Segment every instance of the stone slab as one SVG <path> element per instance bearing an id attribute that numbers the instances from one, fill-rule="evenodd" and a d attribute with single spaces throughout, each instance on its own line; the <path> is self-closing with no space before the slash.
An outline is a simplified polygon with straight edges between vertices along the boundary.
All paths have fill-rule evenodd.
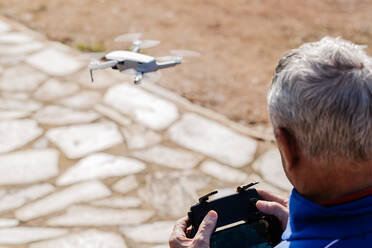
<path id="1" fill-rule="evenodd" d="M 220 180 L 232 183 L 242 184 L 243 183 L 248 183 L 247 178 L 248 180 L 248 175 L 240 170 L 231 168 L 231 167 L 219 164 L 218 162 L 208 160 L 208 161 L 203 162 L 200 167 L 201 171 L 202 171 L 206 174 L 216 178 Z"/>
<path id="2" fill-rule="evenodd" d="M 139 190 L 139 195 L 142 199 L 145 202 L 157 211 L 157 216 L 164 218 L 178 218 L 185 215 L 189 210 L 190 206 L 196 203 L 199 197 L 197 192 L 207 186 L 210 178 L 196 171 L 185 171 L 165 172 L 158 171 L 153 174 L 148 174 L 145 178 L 146 182 L 145 186 Z"/>
<path id="3" fill-rule="evenodd" d="M 0 218 L 0 228 L 9 227 L 14 227 L 18 225 L 19 224 L 19 220 L 15 219 L 4 218 Z"/>
<path id="4" fill-rule="evenodd" d="M 49 48 L 33 55 L 27 58 L 26 62 L 35 67 L 48 74 L 52 76 L 66 76 L 73 73 L 78 71 L 83 65 L 82 63 L 66 53 L 59 50 L 53 48 Z"/>
<path id="5" fill-rule="evenodd" d="M 29 43 L 14 45 L 0 45 L 0 55 L 3 56 L 7 56 L 12 57 L 7 60 L 3 60 L 2 62 L 7 64 L 11 60 L 17 59 L 16 60 L 15 62 L 19 62 L 25 58 L 24 54 L 28 54 L 39 51 L 43 48 L 43 44 L 39 42 L 31 42 Z M 14 61 L 12 64 L 15 65 Z"/>
<path id="6" fill-rule="evenodd" d="M 40 200 L 36 201 L 21 208 L 15 211 L 15 216 L 22 221 L 26 221 L 55 212 L 65 209 L 66 207 L 75 203 L 91 201 L 97 199 L 109 196 L 111 193 L 109 189 L 99 181 L 92 181 L 71 186 L 60 191 L 52 194 Z"/>
<path id="7" fill-rule="evenodd" d="M 110 119 L 114 121 L 123 126 L 129 125 L 133 122 L 130 119 L 124 116 L 111 108 L 105 106 L 101 104 L 98 104 L 94 106 L 94 108 L 97 112 Z"/>
<path id="8" fill-rule="evenodd" d="M 104 226 L 129 225 L 133 225 L 145 222 L 153 216 L 153 210 L 140 210 L 134 209 L 128 210 L 104 208 L 98 208 L 86 206 L 73 206 L 68 209 L 66 213 L 60 216 L 54 217 L 47 221 L 47 224 L 51 226 Z"/>
<path id="9" fill-rule="evenodd" d="M 14 44 L 27 43 L 33 41 L 33 38 L 25 34 L 18 32 L 14 32 L 10 33 L 2 34 L 0 36 L 0 44 Z"/>
<path id="10" fill-rule="evenodd" d="M 65 185 L 75 183 L 81 181 L 96 179 L 102 179 L 110 177 L 124 176 L 137 173 L 145 169 L 147 165 L 135 159 L 119 156 L 115 156 L 105 153 L 96 153 L 82 159 L 75 165 L 67 170 L 66 172 L 57 179 L 57 185 Z"/>
<path id="11" fill-rule="evenodd" d="M 128 248 L 125 242 L 120 235 L 114 233 L 108 232 L 104 232 L 96 230 L 90 230 L 71 234 L 63 237 L 50 240 L 33 243 L 28 247 L 32 248 Z"/>
<path id="12" fill-rule="evenodd" d="M 11 29 L 10 25 L 2 21 L 0 21 L 0 33 L 9 32 Z"/>
<path id="13" fill-rule="evenodd" d="M 39 111 L 32 117 L 40 123 L 44 124 L 53 125 L 66 125 L 71 124 L 88 123 L 92 122 L 100 117 L 100 115 L 93 111 L 80 111 L 74 110 L 67 108 L 53 105 L 49 105 Z"/>
<path id="14" fill-rule="evenodd" d="M 93 75 L 94 77 L 94 83 L 91 82 L 91 78 L 90 74 L 88 70 L 87 70 L 80 73 L 78 78 L 78 82 L 82 85 L 88 88 L 102 89 L 113 85 L 114 84 L 119 83 L 123 80 L 119 80 L 113 73 L 116 75 L 117 71 L 109 70 L 98 70 L 94 71 Z"/>
<path id="15" fill-rule="evenodd" d="M 24 111 L 8 110 L 10 111 L 4 110 L 0 110 L 0 120 L 10 120 L 22 118 L 26 117 L 30 114 L 29 113 Z"/>
<path id="16" fill-rule="evenodd" d="M 44 184 L 40 184 L 34 185 L 27 187 L 18 189 L 14 189 L 4 190 L 4 191 L 2 195 L 0 193 L 0 212 L 3 212 L 20 207 L 26 203 L 35 200 L 48 194 L 54 191 L 56 189 L 51 185 L 46 183 Z"/>
<path id="17" fill-rule="evenodd" d="M 176 148 L 167 147 L 162 145 L 157 145 L 157 146 L 150 148 L 146 150 L 142 150 L 134 151 L 133 154 L 134 156 L 142 159 L 148 161 L 161 165 L 172 168 L 179 169 L 191 169 L 197 165 L 203 158 L 203 156 L 189 151 Z"/>
<path id="18" fill-rule="evenodd" d="M 157 130 L 162 130 L 166 128 L 179 117 L 177 106 L 176 105 L 159 97 L 157 97 L 132 85 L 126 84 L 122 84 L 111 87 L 105 95 L 104 100 L 105 103 L 113 107 L 122 113 L 129 116 L 138 122 L 150 128 Z"/>
<path id="19" fill-rule="evenodd" d="M 108 122 L 103 123 L 99 123 L 83 125 L 78 125 L 51 129 L 46 133 L 46 137 L 55 144 L 65 153 L 67 157 L 73 159 L 80 158 L 94 152 L 96 152 L 107 149 L 111 147 L 122 143 L 123 139 L 117 127 L 114 123 Z"/>
<path id="20" fill-rule="evenodd" d="M 114 191 L 119 192 L 123 194 L 125 194 L 137 188 L 138 188 L 139 184 L 135 176 L 133 175 L 131 175 L 121 179 L 114 184 L 112 188 Z"/>
<path id="21" fill-rule="evenodd" d="M 4 91 L 33 91 L 38 87 L 40 83 L 46 79 L 46 75 L 28 66 L 24 65 L 18 65 L 20 66 L 15 66 L 5 70 L 0 80 L 0 89 Z"/>
<path id="22" fill-rule="evenodd" d="M 88 109 L 92 109 L 97 104 L 101 101 L 101 97 L 100 93 L 93 91 L 83 91 L 79 93 L 65 98 L 64 98 L 59 101 L 59 103 L 67 107 L 75 109 L 79 109 L 83 110 Z"/>
<path id="23" fill-rule="evenodd" d="M 161 135 L 157 133 L 147 129 L 140 125 L 135 124 L 121 128 L 121 130 L 125 138 L 128 148 L 132 150 L 135 149 L 143 149 L 157 144 L 161 142 L 163 140 L 162 139 Z"/>
<path id="24" fill-rule="evenodd" d="M 79 87 L 77 84 L 73 83 L 65 82 L 61 82 L 57 80 L 53 79 L 50 79 L 44 83 L 34 94 L 34 98 L 45 101 L 49 101 L 58 99 L 62 97 L 70 95 L 78 91 Z"/>
<path id="25" fill-rule="evenodd" d="M 41 150 L 28 150 L 4 155 L 0 155 L 0 185 L 5 185 L 24 184 L 36 182 L 44 180 L 58 175 L 58 166 L 59 154 L 57 150 L 49 149 Z"/>
<path id="26" fill-rule="evenodd" d="M 162 221 L 158 222 L 155 222 L 132 227 L 130 226 L 124 226 L 120 228 L 120 231 L 127 237 L 137 242 L 142 243 L 164 243 L 168 241 L 171 233 L 173 229 L 175 222 L 171 221 Z"/>
<path id="27" fill-rule="evenodd" d="M 94 206 L 104 207 L 115 208 L 136 208 L 140 207 L 141 203 L 141 200 L 139 199 L 140 198 L 127 196 L 128 197 L 112 197 L 99 200 L 95 201 L 91 203 Z"/>
<path id="28" fill-rule="evenodd" d="M 42 105 L 39 103 L 35 101 L 29 100 L 20 99 L 0 98 L 0 109 L 7 111 L 15 111 L 32 112 L 37 110 L 41 108 Z"/>
<path id="29" fill-rule="evenodd" d="M 38 126 L 36 121 L 27 119 L 22 120 L 12 120 L 4 121 L 0 122 L 0 153 L 9 152 L 21 147 L 35 139 L 42 134 L 43 130 Z"/>
<path id="30" fill-rule="evenodd" d="M 10 245 L 25 244 L 30 242 L 53 238 L 66 234 L 69 231 L 62 229 L 50 228 L 28 227 L 15 227 L 11 228 L 4 228 L 0 229 L 0 244 L 8 244 Z"/>
<path id="31" fill-rule="evenodd" d="M 278 187 L 287 191 L 290 191 L 293 187 L 288 180 L 286 176 L 282 166 L 281 157 L 278 149 L 271 149 L 264 154 L 256 160 L 252 166 L 255 170 L 259 172 L 266 181 Z"/>
<path id="32" fill-rule="evenodd" d="M 242 167 L 250 163 L 254 157 L 258 143 L 255 140 L 239 134 L 217 123 L 192 113 L 188 113 L 183 115 L 182 119 L 176 123 L 169 129 L 167 134 L 172 141 L 180 145 L 195 151 L 203 153 L 223 163 L 236 167 Z"/>

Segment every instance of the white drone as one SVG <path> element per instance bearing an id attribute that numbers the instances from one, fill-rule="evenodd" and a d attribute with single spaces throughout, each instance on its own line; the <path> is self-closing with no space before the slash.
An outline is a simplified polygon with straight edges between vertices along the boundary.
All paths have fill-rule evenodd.
<path id="1" fill-rule="evenodd" d="M 139 53 L 141 49 L 153 47 L 159 44 L 161 42 L 154 40 L 140 40 L 142 33 L 133 33 L 119 36 L 114 40 L 117 42 L 132 42 L 132 46 L 131 51 L 120 50 L 109 52 L 108 54 L 101 56 L 100 60 L 92 61 L 89 66 L 90 73 L 92 82 L 93 82 L 93 72 L 94 70 L 110 68 L 125 73 L 130 73 L 134 71 L 135 75 L 134 81 L 135 85 L 140 83 L 145 73 L 155 72 L 160 69 L 176 66 L 178 64 L 182 63 L 182 56 L 200 56 L 197 52 L 182 50 L 172 50 L 171 53 L 178 56 L 172 56 L 162 57 L 155 59 L 154 57 Z"/>

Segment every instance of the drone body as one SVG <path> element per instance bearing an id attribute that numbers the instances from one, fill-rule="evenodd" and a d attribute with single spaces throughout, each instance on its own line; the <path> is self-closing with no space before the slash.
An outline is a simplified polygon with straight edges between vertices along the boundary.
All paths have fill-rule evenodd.
<path id="1" fill-rule="evenodd" d="M 176 56 L 165 57 L 157 59 L 151 56 L 139 53 L 142 48 L 146 47 L 150 47 L 158 44 L 158 41 L 142 41 L 138 40 L 138 34 L 129 34 L 129 38 L 133 38 L 133 35 L 137 35 L 133 43 L 132 51 L 128 51 L 120 50 L 110 52 L 103 57 L 100 61 L 93 61 L 89 67 L 91 75 L 92 83 L 93 81 L 92 70 L 111 68 L 115 70 L 119 70 L 121 72 L 125 72 L 129 70 L 134 70 L 136 74 L 134 79 L 134 83 L 136 84 L 140 83 L 145 73 L 154 72 L 160 69 L 172 67 L 182 62 L 182 57 Z M 118 37 L 121 42 L 120 38 L 127 39 L 128 35 L 123 35 L 125 36 Z"/>

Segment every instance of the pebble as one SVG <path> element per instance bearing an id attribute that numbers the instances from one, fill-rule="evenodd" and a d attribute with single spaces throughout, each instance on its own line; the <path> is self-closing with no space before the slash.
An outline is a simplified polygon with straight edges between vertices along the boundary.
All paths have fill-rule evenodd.
<path id="1" fill-rule="evenodd" d="M 0 98 L 0 109 L 7 111 L 14 111 L 31 112 L 35 111 L 41 108 L 42 105 L 39 103 L 35 101 L 30 100 L 18 99 Z"/>
<path id="2" fill-rule="evenodd" d="M 111 87 L 105 95 L 104 100 L 105 103 L 113 107 L 122 113 L 129 116 L 138 122 L 150 128 L 157 130 L 162 130 L 166 128 L 179 117 L 177 106 L 176 105 L 159 97 L 157 97 L 135 86 L 126 84 L 122 84 Z"/>
<path id="3" fill-rule="evenodd" d="M 101 207 L 118 208 L 136 208 L 140 207 L 141 203 L 141 200 L 139 199 L 140 198 L 127 196 L 128 197 L 113 197 L 107 198 L 100 200 L 95 201 L 91 203 L 92 205 Z"/>
<path id="4" fill-rule="evenodd" d="M 32 43 L 28 43 L 16 45 L 0 45 L 0 55 L 5 56 L 9 56 L 13 57 L 9 60 L 12 60 L 16 59 L 16 63 L 23 59 L 25 54 L 36 52 L 43 48 L 43 44 L 39 42 L 30 42 Z M 17 56 L 21 56 L 21 59 L 17 58 Z M 7 63 L 9 63 L 8 59 Z M 14 61 L 13 64 L 15 64 Z"/>
<path id="5" fill-rule="evenodd" d="M 67 107 L 69 107 L 75 109 L 79 109 L 83 110 L 92 108 L 101 101 L 101 96 L 98 92 L 92 91 L 83 91 L 79 93 L 65 98 L 60 100 L 59 103 Z"/>
<path id="6" fill-rule="evenodd" d="M 115 124 L 111 122 L 106 122 L 104 123 L 100 123 L 81 125 L 70 126 L 51 129 L 46 133 L 46 137 L 52 142 L 58 146 L 65 154 L 69 158 L 73 159 L 80 158 L 91 153 L 96 152 L 107 149 L 111 147 L 122 143 L 123 139 Z"/>
<path id="7" fill-rule="evenodd" d="M 160 222 L 155 222 L 138 226 L 124 226 L 120 228 L 120 231 L 127 237 L 137 242 L 144 243 L 164 243 L 168 241 L 173 228 L 175 222 L 165 221 L 158 221 Z"/>
<path id="8" fill-rule="evenodd" d="M 196 166 L 203 158 L 203 156 L 184 150 L 177 148 L 172 148 L 161 145 L 159 145 L 146 150 L 134 151 L 133 154 L 134 156 L 142 159 L 148 161 L 161 165 L 177 169 L 190 169 Z"/>
<path id="9" fill-rule="evenodd" d="M 35 67 L 48 74 L 52 76 L 66 76 L 75 72 L 79 70 L 83 65 L 80 61 L 77 60 L 73 57 L 59 50 L 53 48 L 49 48 L 33 55 L 27 58 L 26 62 Z"/>
<path id="10" fill-rule="evenodd" d="M 21 147 L 35 139 L 42 134 L 43 130 L 38 126 L 36 121 L 27 119 L 22 120 L 9 120 L 0 122 L 0 153 L 9 152 Z"/>
<path id="11" fill-rule="evenodd" d="M 94 108 L 97 112 L 106 117 L 118 123 L 123 126 L 130 125 L 132 121 L 128 118 L 122 115 L 116 111 L 110 108 L 100 104 L 96 104 Z"/>
<path id="12" fill-rule="evenodd" d="M 8 34 L 4 34 L 0 35 L 0 44 L 17 44 L 30 42 L 34 39 L 33 38 L 29 36 L 22 33 L 6 33 Z"/>
<path id="13" fill-rule="evenodd" d="M 19 220 L 15 219 L 4 218 L 0 218 L 0 228 L 9 227 L 14 227 L 18 225 L 19 224 Z"/>
<path id="14" fill-rule="evenodd" d="M 4 212 L 13 209 L 17 208 L 31 201 L 35 200 L 48 194 L 54 191 L 56 189 L 50 184 L 46 183 L 44 184 L 39 184 L 19 189 L 14 189 L 4 190 L 3 195 L 0 196 L 0 212 Z"/>
<path id="15" fill-rule="evenodd" d="M 57 150 L 50 149 L 40 150 L 29 150 L 12 153 L 0 156 L 0 185 L 5 185 L 24 184 L 42 181 L 47 179 L 58 175 L 58 166 L 59 154 Z"/>
<path id="16" fill-rule="evenodd" d="M 238 168 L 242 167 L 248 164 L 253 160 L 257 146 L 257 142 L 254 140 L 239 134 L 217 123 L 192 113 L 188 113 L 183 115 L 182 119 L 173 125 L 168 131 L 168 137 L 174 142 L 180 145 L 195 151 L 203 153 L 210 156 L 223 163 Z"/>
<path id="17" fill-rule="evenodd" d="M 102 179 L 110 177 L 124 176 L 137 173 L 144 170 L 147 166 L 145 164 L 135 159 L 119 156 L 115 156 L 105 153 L 97 153 L 88 156 L 80 160 L 77 164 L 70 168 L 62 175 L 57 179 L 57 185 L 65 185 L 87 180 L 98 179 Z"/>
<path id="18" fill-rule="evenodd" d="M 104 232 L 96 230 L 88 230 L 86 231 L 80 232 L 68 235 L 63 237 L 50 240 L 33 243 L 28 247 L 32 248 L 127 248 L 126 242 L 122 239 L 120 235 L 110 232 Z"/>
<path id="19" fill-rule="evenodd" d="M 9 25 L 6 23 L 2 21 L 0 21 L 0 33 L 2 33 L 10 31 L 11 29 L 10 25 Z"/>
<path id="20" fill-rule="evenodd" d="M 92 122 L 100 117 L 96 112 L 92 111 L 78 111 L 70 109 L 63 107 L 53 105 L 49 105 L 39 111 L 32 117 L 40 123 L 44 124 L 53 125 L 64 125 L 82 123 L 87 123 Z"/>
<path id="21" fill-rule="evenodd" d="M 53 193 L 42 199 L 29 204 L 15 211 L 15 216 L 22 221 L 26 221 L 42 216 L 55 212 L 62 210 L 68 206 L 74 204 L 74 203 L 85 202 L 109 196 L 111 193 L 109 189 L 99 181 L 91 181 L 83 183 L 74 185 L 57 192 Z"/>
<path id="22" fill-rule="evenodd" d="M 9 111 L 4 110 L 0 110 L 0 120 L 10 120 L 22 118 L 26 117 L 30 114 L 28 112 L 22 111 L 9 110 Z"/>
<path id="23" fill-rule="evenodd" d="M 60 216 L 54 217 L 48 220 L 47 224 L 51 226 L 105 226 L 128 225 L 133 225 L 142 223 L 150 219 L 153 215 L 153 210 L 142 210 L 132 209 L 128 210 L 104 208 L 98 208 L 87 206 L 73 206 L 68 209 L 66 213 Z"/>

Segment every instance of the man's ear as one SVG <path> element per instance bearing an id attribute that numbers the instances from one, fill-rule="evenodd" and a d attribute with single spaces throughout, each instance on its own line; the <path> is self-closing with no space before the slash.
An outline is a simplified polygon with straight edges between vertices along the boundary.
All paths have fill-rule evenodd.
<path id="1" fill-rule="evenodd" d="M 290 131 L 284 128 L 277 128 L 274 130 L 278 146 L 283 160 L 283 164 L 285 167 L 286 171 L 289 171 L 295 167 L 299 162 L 300 156 L 296 139 L 295 138 Z"/>

